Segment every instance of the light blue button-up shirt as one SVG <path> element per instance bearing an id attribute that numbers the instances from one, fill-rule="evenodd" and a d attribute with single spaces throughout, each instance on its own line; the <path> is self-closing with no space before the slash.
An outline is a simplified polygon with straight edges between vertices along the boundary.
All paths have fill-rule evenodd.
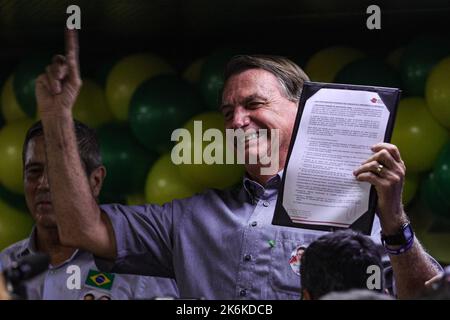
<path id="1" fill-rule="evenodd" d="M 298 246 L 305 246 L 326 232 L 271 225 L 282 173 L 279 173 L 268 182 L 265 188 L 255 181 L 245 178 L 242 186 L 228 190 L 208 190 L 201 194 L 181 200 L 175 200 L 162 206 L 155 205 L 127 206 L 113 204 L 100 206 L 111 220 L 117 242 L 118 258 L 113 262 L 97 258 L 97 265 L 106 271 L 173 277 L 177 280 L 180 296 L 184 298 L 228 299 L 300 299 L 300 276 L 290 261 Z M 372 239 L 380 243 L 380 227 L 378 218 L 375 218 L 372 233 Z"/>
<path id="2" fill-rule="evenodd" d="M 92 254 L 82 250 L 76 250 L 68 260 L 57 266 L 49 266 L 48 270 L 26 282 L 26 286 L 27 298 L 31 300 L 75 300 L 91 298 L 96 299 L 111 299 L 115 300 L 136 299 L 149 299 L 157 297 L 178 297 L 178 290 L 173 279 L 121 274 L 122 275 L 115 274 L 113 275 L 101 273 L 96 266 Z M 35 245 L 35 229 L 29 238 L 25 239 L 10 246 L 0 253 L 0 271 L 9 267 L 13 261 L 15 261 L 26 255 L 36 252 Z M 75 265 L 79 267 L 80 273 L 80 288 L 69 289 L 67 282 L 72 283 L 74 272 L 68 268 Z"/>

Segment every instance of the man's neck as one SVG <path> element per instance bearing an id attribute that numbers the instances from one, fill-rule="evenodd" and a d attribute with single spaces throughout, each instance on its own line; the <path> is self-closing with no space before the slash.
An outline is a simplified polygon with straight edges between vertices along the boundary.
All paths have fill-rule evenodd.
<path id="1" fill-rule="evenodd" d="M 287 156 L 287 148 L 280 148 L 278 155 L 278 162 L 270 162 L 269 164 L 263 165 L 259 163 L 257 164 L 246 164 L 245 167 L 247 173 L 252 179 L 260 184 L 265 187 L 268 181 L 275 176 L 284 168 Z M 262 174 L 266 171 L 270 172 L 270 174 Z M 268 169 L 270 168 L 270 170 L 263 170 L 263 168 Z"/>
<path id="2" fill-rule="evenodd" d="M 284 166 L 282 166 L 278 169 L 276 173 L 269 175 L 262 175 L 261 172 L 261 166 L 259 165 L 246 165 L 246 172 L 252 180 L 253 180 L 265 187 L 267 183 L 271 178 L 275 177 L 278 173 L 278 172 L 282 170 Z"/>
<path id="3" fill-rule="evenodd" d="M 77 249 L 65 246 L 63 246 L 60 241 L 57 228 L 49 228 L 37 226 L 36 229 L 36 242 L 35 244 L 38 251 L 48 254 L 50 257 L 50 261 L 51 265 L 56 266 L 64 262 L 70 258 Z"/>

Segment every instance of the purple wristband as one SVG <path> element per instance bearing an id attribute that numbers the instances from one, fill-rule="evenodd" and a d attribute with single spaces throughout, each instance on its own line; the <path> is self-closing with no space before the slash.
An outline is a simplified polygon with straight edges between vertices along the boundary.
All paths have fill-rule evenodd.
<path id="1" fill-rule="evenodd" d="M 406 252 L 407 251 L 413 247 L 415 236 L 413 235 L 406 244 L 397 249 L 391 249 L 386 245 L 384 246 L 387 252 L 392 255 L 399 255 Z"/>

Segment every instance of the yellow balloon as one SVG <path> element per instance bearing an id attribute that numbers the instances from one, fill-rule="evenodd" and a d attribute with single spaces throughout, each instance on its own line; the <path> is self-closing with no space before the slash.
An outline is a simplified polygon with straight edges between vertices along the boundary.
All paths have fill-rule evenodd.
<path id="1" fill-rule="evenodd" d="M 431 170 L 440 151 L 448 139 L 448 133 L 433 117 L 429 111 L 424 98 L 414 97 L 409 97 L 401 100 L 398 107 L 395 126 L 394 128 L 391 142 L 399 148 L 402 158 L 405 163 L 408 172 L 423 172 Z"/>
<path id="2" fill-rule="evenodd" d="M 182 77 L 190 83 L 192 84 L 196 84 L 200 81 L 201 70 L 205 60 L 205 58 L 199 58 L 190 64 L 183 73 Z"/>
<path id="3" fill-rule="evenodd" d="M 438 63 L 432 70 L 427 79 L 426 86 L 426 98 L 429 108 L 435 119 L 448 129 L 450 129 L 450 57 L 447 57 Z"/>
<path id="4" fill-rule="evenodd" d="M 432 232 L 428 231 L 418 235 L 418 238 L 429 254 L 442 263 L 450 264 L 450 233 L 440 232 Z"/>
<path id="5" fill-rule="evenodd" d="M 174 73 L 173 68 L 161 58 L 152 54 L 136 54 L 124 58 L 117 63 L 112 69 L 107 77 L 106 88 L 106 95 L 108 103 L 115 118 L 121 121 L 126 121 L 128 117 L 128 112 L 131 98 L 136 89 L 142 82 L 160 74 Z"/>
<path id="6" fill-rule="evenodd" d="M 1 104 L 2 112 L 3 116 L 7 123 L 12 122 L 19 119 L 26 118 L 28 117 L 21 108 L 15 96 L 13 88 L 13 74 L 7 80 L 4 85 L 1 92 Z"/>
<path id="7" fill-rule="evenodd" d="M 202 137 L 196 139 L 194 135 L 194 121 L 201 121 L 202 130 L 201 134 L 205 133 L 207 129 L 219 129 L 223 137 L 225 137 L 225 131 L 223 115 L 217 112 L 206 112 L 195 116 L 187 122 L 184 126 L 190 133 L 191 140 L 178 142 L 186 147 L 186 153 L 191 155 L 191 164 L 184 163 L 178 166 L 181 175 L 184 179 L 201 188 L 214 188 L 221 189 L 229 187 L 241 181 L 244 171 L 244 166 L 241 164 L 226 164 L 226 155 L 230 148 L 226 143 L 225 138 L 219 141 L 202 141 Z M 218 159 L 222 163 L 213 163 L 209 164 L 205 162 L 205 155 L 222 154 L 222 158 Z M 212 147 L 216 144 L 217 148 L 216 152 L 209 152 L 208 145 Z M 202 164 L 195 164 L 194 161 L 196 157 L 201 160 Z"/>
<path id="8" fill-rule="evenodd" d="M 361 51 L 353 48 L 340 46 L 333 46 L 321 50 L 314 54 L 308 61 L 305 68 L 305 71 L 312 81 L 322 82 L 326 82 L 328 83 L 333 82 L 336 76 L 341 69 L 348 64 L 356 60 L 365 56 L 365 54 Z"/>
<path id="9" fill-rule="evenodd" d="M 0 251 L 1 251 L 12 244 L 25 238 L 29 236 L 32 228 L 33 222 L 31 216 L 27 213 L 22 212 L 12 207 L 5 202 L 0 198 Z"/>
<path id="10" fill-rule="evenodd" d="M 113 120 L 113 116 L 107 105 L 104 92 L 98 84 L 89 79 L 83 79 L 83 84 L 80 92 L 73 109 L 74 118 L 94 128 L 98 127 Z"/>
<path id="11" fill-rule="evenodd" d="M 29 119 L 22 119 L 5 125 L 0 131 L 0 182 L 9 190 L 13 192 L 23 194 L 23 179 L 22 156 L 22 149 L 26 133 L 33 123 L 33 121 Z"/>
<path id="12" fill-rule="evenodd" d="M 201 190 L 190 185 L 187 181 L 183 180 L 178 171 L 176 165 L 172 162 L 170 154 L 163 154 L 155 163 L 149 171 L 146 182 L 146 190 L 145 190 L 147 202 L 161 205 L 172 200 L 184 198 L 191 196 L 197 192 L 201 191 Z"/>

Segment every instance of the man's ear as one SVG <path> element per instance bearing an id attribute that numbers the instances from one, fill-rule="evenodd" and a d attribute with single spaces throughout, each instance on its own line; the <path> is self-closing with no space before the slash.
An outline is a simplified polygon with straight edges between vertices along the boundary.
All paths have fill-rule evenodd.
<path id="1" fill-rule="evenodd" d="M 308 290 L 306 289 L 302 289 L 302 300 L 312 300 L 312 298 Z"/>
<path id="2" fill-rule="evenodd" d="M 89 181 L 92 192 L 95 198 L 99 196 L 102 186 L 104 179 L 106 176 L 106 169 L 103 165 L 93 170 L 89 177 Z"/>

